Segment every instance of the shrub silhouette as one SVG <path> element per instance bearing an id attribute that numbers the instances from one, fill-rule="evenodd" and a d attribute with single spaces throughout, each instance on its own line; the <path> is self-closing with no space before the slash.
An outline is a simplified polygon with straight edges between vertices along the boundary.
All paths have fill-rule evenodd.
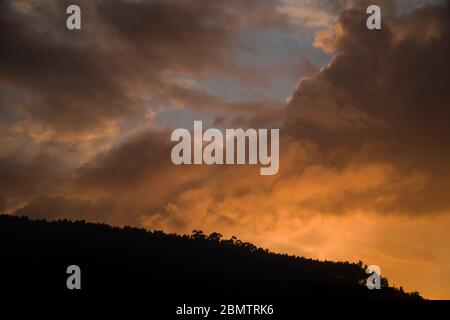
<path id="1" fill-rule="evenodd" d="M 166 234 L 161 231 L 149 232 L 141 228 L 123 227 L 112 227 L 104 224 L 62 220 L 54 221 L 34 220 L 24 217 L 0 215 L 1 278 L 0 291 L 4 294 L 29 294 L 68 295 L 113 295 L 133 297 L 151 297 L 159 299 L 204 299 L 208 300 L 227 299 L 272 299 L 276 301 L 306 299 L 422 299 L 418 293 L 407 293 L 389 286 L 387 279 L 383 278 L 381 290 L 368 290 L 365 286 L 367 275 L 362 262 L 356 263 L 321 261 L 283 254 L 277 254 L 235 238 L 223 239 L 221 234 L 216 232 L 206 235 L 200 230 L 194 230 L 191 235 Z M 66 268 L 71 264 L 79 265 L 82 272 L 82 290 L 75 292 L 66 289 Z"/>

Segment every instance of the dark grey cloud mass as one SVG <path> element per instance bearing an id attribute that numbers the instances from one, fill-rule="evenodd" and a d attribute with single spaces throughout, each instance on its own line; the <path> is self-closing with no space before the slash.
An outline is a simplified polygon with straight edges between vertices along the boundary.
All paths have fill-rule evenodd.
<path id="1" fill-rule="evenodd" d="M 419 170 L 429 179 L 424 188 L 414 194 L 398 194 L 398 199 L 384 209 L 400 209 L 407 212 L 428 212 L 448 210 L 450 203 L 448 198 L 450 166 L 446 160 L 449 156 L 450 116 L 450 92 L 449 88 L 450 78 L 450 19 L 448 5 L 422 7 L 406 16 L 385 18 L 382 32 L 369 32 L 363 27 L 366 17 L 365 13 L 357 8 L 350 8 L 341 13 L 338 23 L 337 34 L 333 44 L 335 55 L 333 62 L 313 79 L 302 82 L 294 93 L 286 112 L 287 128 L 292 135 L 317 142 L 326 152 L 339 153 L 342 166 L 359 154 L 358 161 L 383 161 L 394 164 L 401 172 Z M 330 161 L 336 161 L 334 154 Z"/>

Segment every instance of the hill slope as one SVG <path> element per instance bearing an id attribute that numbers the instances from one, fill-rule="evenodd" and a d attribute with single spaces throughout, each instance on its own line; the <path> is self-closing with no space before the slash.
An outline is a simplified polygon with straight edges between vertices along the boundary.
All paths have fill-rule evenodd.
<path id="1" fill-rule="evenodd" d="M 127 227 L 119 228 L 102 224 L 62 221 L 31 220 L 25 217 L 0 215 L 1 282 L 0 293 L 9 294 L 19 294 L 36 293 L 54 295 L 74 294 L 91 296 L 102 295 L 116 295 L 132 297 L 151 297 L 159 299 L 274 299 L 278 301 L 304 299 L 420 299 L 419 294 L 408 294 L 400 290 L 387 286 L 387 280 L 383 279 L 384 287 L 380 290 L 369 290 L 364 286 L 367 277 L 362 264 L 324 262 L 298 257 L 276 254 L 235 239 L 223 240 L 217 232 L 207 236 L 196 230 L 191 236 L 182 236 Z M 82 273 L 82 291 L 69 291 L 66 287 L 66 267 L 73 264 L 79 265 Z"/>

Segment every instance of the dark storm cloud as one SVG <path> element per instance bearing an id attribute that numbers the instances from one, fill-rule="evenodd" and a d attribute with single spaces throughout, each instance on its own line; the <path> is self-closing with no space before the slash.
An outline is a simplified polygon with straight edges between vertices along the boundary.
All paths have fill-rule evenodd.
<path id="1" fill-rule="evenodd" d="M 163 132 L 151 130 L 136 135 L 128 140 L 124 143 L 111 149 L 104 153 L 100 154 L 84 166 L 80 167 L 77 172 L 78 180 L 81 186 L 115 190 L 120 192 L 133 186 L 137 186 L 143 181 L 148 180 L 152 180 L 166 167 L 171 166 L 170 155 L 170 146 L 168 138 L 169 132 Z"/>
<path id="2" fill-rule="evenodd" d="M 391 205 L 379 205 L 382 210 L 399 209 L 408 212 L 428 212 L 448 210 L 450 202 L 445 194 L 449 188 L 450 166 L 447 160 L 450 151 L 448 139 L 450 135 L 450 92 L 449 88 L 450 78 L 450 17 L 448 7 L 444 6 L 430 6 L 417 10 L 406 16 L 385 18 L 382 31 L 371 32 L 364 27 L 367 16 L 364 11 L 353 8 L 348 9 L 340 15 L 334 47 L 335 57 L 332 63 L 313 79 L 301 82 L 287 108 L 287 129 L 295 136 L 317 142 L 323 149 L 331 153 L 341 153 L 341 159 L 353 159 L 358 153 L 361 161 L 385 161 L 393 164 L 402 172 L 418 170 L 424 174 L 428 180 L 425 187 L 412 194 L 392 191 L 392 195 L 399 198 Z"/>
<path id="3" fill-rule="evenodd" d="M 166 149 L 159 143 L 139 144 L 152 150 L 154 158 L 148 160 L 149 150 L 128 150 L 125 155 L 112 150 L 109 158 L 123 157 L 125 164 L 127 156 L 139 152 L 143 158 L 152 162 L 131 162 L 132 166 L 116 168 L 114 160 L 100 160 L 96 157 L 91 164 L 99 162 L 96 169 L 84 167 L 75 183 L 66 168 L 76 161 L 66 161 L 77 153 L 93 140 L 118 135 L 120 128 L 119 123 L 133 117 L 144 119 L 150 105 L 141 102 L 141 97 L 157 105 L 174 102 L 193 105 L 205 112 L 210 108 L 238 111 L 241 105 L 218 98 L 197 89 L 180 88 L 166 79 L 173 75 L 202 77 L 212 73 L 229 74 L 239 81 L 260 81 L 257 69 L 237 67 L 233 53 L 240 45 L 236 33 L 243 28 L 268 27 L 285 24 L 273 1 L 224 1 L 212 3 L 204 0 L 172 1 L 161 0 L 147 1 L 31 1 L 12 0 L 0 2 L 0 92 L 1 142 L 2 162 L 0 173 L 2 183 L 1 209 L 10 211 L 34 199 L 33 205 L 26 208 L 30 211 L 41 212 L 36 208 L 52 202 L 52 208 L 64 205 L 80 196 L 77 186 L 92 183 L 91 191 L 100 189 L 110 197 L 115 189 L 122 191 L 121 183 L 127 188 L 138 182 L 125 179 L 107 180 L 101 185 L 103 177 L 121 172 L 123 178 L 134 177 L 133 170 L 137 170 L 136 179 L 140 177 L 142 166 L 157 166 L 168 161 Z M 69 4 L 78 4 L 82 9 L 82 31 L 68 31 L 65 25 L 66 9 Z M 64 196 L 46 196 L 41 202 L 42 192 L 53 193 L 55 189 Z M 40 161 L 42 154 L 50 155 L 50 162 Z M 243 106 L 254 111 L 257 106 L 249 104 Z M 89 199 L 88 203 L 95 207 L 97 202 Z M 86 161 L 92 154 L 91 150 L 82 161 Z M 162 142 L 168 139 L 159 136 Z"/>
<path id="4" fill-rule="evenodd" d="M 234 0 L 213 2 L 205 0 L 171 1 L 152 1 L 118 2 L 111 6 L 108 2 L 100 2 L 97 9 L 100 19 L 113 30 L 119 39 L 130 46 L 133 53 L 146 59 L 149 64 L 165 69 L 168 65 L 174 68 L 196 73 L 208 72 L 211 68 L 244 77 L 247 70 L 234 64 L 233 59 L 233 50 L 239 45 L 233 36 L 233 32 L 246 27 L 262 27 L 269 28 L 275 25 L 285 24 L 282 19 L 282 15 L 276 12 L 273 1 L 238 1 Z"/>
<path id="5" fill-rule="evenodd" d="M 26 160 L 17 159 L 15 156 L 9 156 L 1 155 L 0 160 L 0 211 L 8 210 L 17 206 L 22 205 L 37 195 L 47 192 L 48 188 L 55 176 L 52 160 L 43 155 Z"/>
<path id="6" fill-rule="evenodd" d="M 74 42 L 59 40 L 59 36 L 64 33 L 64 23 L 58 29 L 56 25 L 49 26 L 57 16 L 50 10 L 51 6 L 46 7 L 44 2 L 42 6 L 38 5 L 35 11 L 22 13 L 13 7 L 13 3 L 3 2 L 0 14 L 0 26 L 3 31 L 0 36 L 0 44 L 2 48 L 0 55 L 0 83 L 23 90 L 22 98 L 17 101 L 18 106 L 26 111 L 32 119 L 36 119 L 63 129 L 78 129 L 102 125 L 102 120 L 108 120 L 130 112 L 132 106 L 118 84 L 116 79 L 108 74 L 109 70 L 100 57 L 96 55 L 97 47 L 80 43 L 85 41 L 85 36 L 74 36 Z M 65 13 L 62 6 L 58 8 L 59 22 Z"/>
<path id="7" fill-rule="evenodd" d="M 234 61 L 234 50 L 240 45 L 233 34 L 241 28 L 283 24 L 281 15 L 276 12 L 272 1 L 225 1 L 213 3 L 201 0 L 177 1 L 75 1 L 82 9 L 82 31 L 68 31 L 65 26 L 66 7 L 74 1 L 35 1 L 26 2 L 18 1 L 1 2 L 0 25 L 2 31 L 0 38 L 0 85 L 20 89 L 23 93 L 15 103 L 33 120 L 55 127 L 61 131 L 70 130 L 75 131 L 96 129 L 123 117 L 144 114 L 143 106 L 136 101 L 135 96 L 169 95 L 170 86 L 164 80 L 164 75 L 178 73 L 204 75 L 213 72 L 227 73 L 240 79 L 257 79 L 257 71 L 250 68 L 239 68 Z"/>

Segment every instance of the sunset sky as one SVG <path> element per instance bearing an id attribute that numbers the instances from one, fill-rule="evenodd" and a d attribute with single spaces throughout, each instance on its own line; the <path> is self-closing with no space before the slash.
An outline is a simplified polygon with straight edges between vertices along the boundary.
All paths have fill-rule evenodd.
<path id="1" fill-rule="evenodd" d="M 390 283 L 410 291 L 418 291 L 426 298 L 450 298 L 450 10 L 446 1 L 410 0 L 359 1 L 345 0 L 84 0 L 0 0 L 0 212 L 39 218 L 66 218 L 135 226 L 186 234 L 195 229 L 233 236 L 274 251 L 322 259 L 378 264 Z M 203 120 L 203 127 L 228 128 L 280 128 L 280 167 L 277 176 L 260 176 L 259 166 L 179 165 L 172 164 L 170 133 L 175 128 L 192 129 L 194 120 Z M 369 31 L 366 27 L 366 7 L 377 3 L 382 9 L 382 30 Z M 81 9 L 81 30 L 66 29 L 66 7 L 77 3 Z"/>

